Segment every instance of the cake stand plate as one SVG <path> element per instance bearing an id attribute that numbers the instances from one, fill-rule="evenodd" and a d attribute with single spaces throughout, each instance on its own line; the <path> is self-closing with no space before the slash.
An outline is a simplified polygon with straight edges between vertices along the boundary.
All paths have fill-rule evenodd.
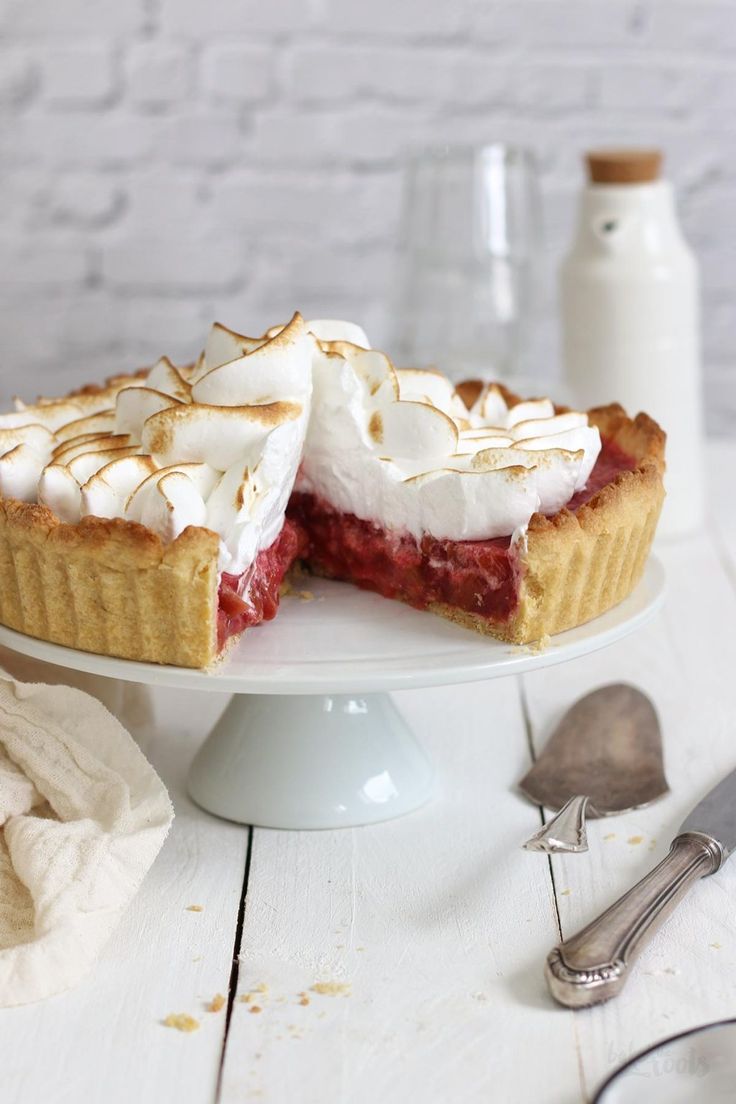
<path id="1" fill-rule="evenodd" d="M 286 597 L 276 620 L 246 634 L 227 658 L 210 672 L 117 659 L 50 644 L 0 626 L 0 643 L 12 650 L 62 667 L 147 685 L 232 693 L 233 698 L 196 756 L 190 770 L 189 787 L 192 798 L 207 811 L 241 823 L 293 829 L 333 828 L 381 821 L 416 809 L 432 795 L 433 769 L 387 692 L 503 677 L 570 660 L 606 646 L 631 633 L 653 616 L 664 599 L 664 572 L 658 561 L 650 556 L 642 581 L 627 599 L 594 621 L 556 636 L 542 650 L 505 644 L 476 634 L 441 619 L 344 584 L 311 578 L 302 597 Z"/>

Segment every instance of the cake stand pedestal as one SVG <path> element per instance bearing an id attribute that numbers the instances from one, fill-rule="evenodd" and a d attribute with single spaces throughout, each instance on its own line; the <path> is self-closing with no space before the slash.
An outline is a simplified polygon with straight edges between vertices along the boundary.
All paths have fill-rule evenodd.
<path id="1" fill-rule="evenodd" d="M 117 659 L 50 644 L 0 626 L 0 643 L 11 650 L 67 668 L 148 685 L 234 694 L 233 698 L 195 758 L 188 777 L 191 796 L 204 809 L 233 821 L 277 828 L 306 829 L 354 826 L 389 819 L 413 810 L 428 800 L 433 790 L 433 768 L 387 692 L 475 681 L 521 673 L 575 658 L 611 644 L 637 629 L 659 609 L 664 597 L 664 573 L 657 559 L 650 558 L 642 580 L 629 598 L 591 623 L 555 636 L 543 650 L 504 644 L 367 592 L 334 582 L 312 579 L 308 599 L 286 598 L 276 620 L 247 634 L 228 657 L 210 672 Z"/>

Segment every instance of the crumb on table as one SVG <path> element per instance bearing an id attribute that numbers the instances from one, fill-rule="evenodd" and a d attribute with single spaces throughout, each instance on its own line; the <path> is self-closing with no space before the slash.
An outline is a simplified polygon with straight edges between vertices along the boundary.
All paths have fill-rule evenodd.
<path id="1" fill-rule="evenodd" d="M 299 998 L 299 1005 L 306 1006 L 310 1004 L 310 999 L 306 992 L 302 992 L 298 994 Z"/>
<path id="2" fill-rule="evenodd" d="M 207 1011 L 214 1013 L 219 1012 L 224 1006 L 226 1002 L 224 995 L 217 993 L 207 1005 Z"/>
<path id="3" fill-rule="evenodd" d="M 256 1004 L 252 1004 L 249 1009 L 250 1013 L 257 1014 L 262 1012 L 262 1008 Z"/>
<path id="4" fill-rule="evenodd" d="M 321 981 L 315 983 L 310 987 L 311 991 L 320 995 L 339 996 L 347 996 L 351 994 L 351 983 L 332 981 Z"/>
<path id="5" fill-rule="evenodd" d="M 186 911 L 194 912 L 198 913 L 203 911 L 203 906 L 198 904 L 192 904 L 186 907 Z"/>
<path id="6" fill-rule="evenodd" d="M 163 1021 L 163 1025 L 186 1033 L 192 1032 L 198 1029 L 200 1025 L 198 1020 L 186 1013 L 170 1013 Z"/>
<path id="7" fill-rule="evenodd" d="M 627 842 L 631 845 L 637 845 L 642 843 L 644 838 L 642 835 L 633 835 L 628 838 Z"/>

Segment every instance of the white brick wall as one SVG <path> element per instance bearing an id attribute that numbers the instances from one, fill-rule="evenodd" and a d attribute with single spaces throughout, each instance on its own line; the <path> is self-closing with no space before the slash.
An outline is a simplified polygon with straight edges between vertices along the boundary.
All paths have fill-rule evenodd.
<path id="1" fill-rule="evenodd" d="M 30 396 L 151 360 L 162 351 L 189 357 L 213 316 L 254 331 L 298 306 L 307 313 L 347 315 L 363 322 L 379 343 L 390 335 L 404 150 L 427 142 L 508 140 L 533 145 L 541 166 L 547 240 L 541 271 L 541 311 L 535 342 L 541 363 L 552 366 L 556 338 L 554 269 L 569 239 L 582 148 L 603 142 L 662 143 L 678 191 L 683 224 L 701 259 L 705 297 L 704 328 L 711 427 L 736 427 L 736 343 L 734 210 L 736 206 L 736 7 L 729 0 L 154 0 L 0 0 L 0 328 L 3 402 L 14 390 Z"/>

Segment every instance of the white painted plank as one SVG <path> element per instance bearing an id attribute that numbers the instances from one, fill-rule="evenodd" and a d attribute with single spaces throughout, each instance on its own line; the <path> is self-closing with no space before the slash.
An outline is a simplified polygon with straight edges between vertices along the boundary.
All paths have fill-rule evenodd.
<path id="1" fill-rule="evenodd" d="M 540 746 L 565 709 L 580 695 L 605 682 L 622 680 L 636 683 L 653 697 L 663 724 L 666 764 L 672 794 L 647 809 L 590 825 L 590 854 L 553 858 L 563 934 L 570 936 L 624 891 L 666 853 L 670 840 L 691 806 L 724 774 L 736 765 L 736 636 L 718 628 L 732 625 L 736 616 L 736 600 L 709 538 L 703 536 L 658 549 L 668 575 L 668 601 L 660 618 L 632 638 L 585 659 L 524 676 L 536 740 Z M 635 970 L 623 994 L 608 1004 L 576 1015 L 588 1092 L 623 1059 L 657 1040 L 692 1026 L 732 1015 L 736 999 L 736 864 L 697 886 L 660 933 Z"/>
<path id="2" fill-rule="evenodd" d="M 397 695 L 398 703 L 436 760 L 444 792 L 423 810 L 397 821 L 360 829 L 304 834 L 256 830 L 243 937 L 240 993 L 265 983 L 269 992 L 235 1004 L 224 1069 L 223 1103 L 234 1104 L 253 1098 L 272 1102 L 386 1104 L 545 1100 L 549 1104 L 581 1100 L 571 1015 L 553 1015 L 540 982 L 540 955 L 555 939 L 556 923 L 549 876 L 537 856 L 520 850 L 520 844 L 539 824 L 538 812 L 511 791 L 530 763 L 515 680 L 504 680 L 467 687 L 428 690 Z M 309 990 L 321 980 L 350 986 L 350 995 L 321 995 Z"/>
<path id="3" fill-rule="evenodd" d="M 1 1098 L 4 1104 L 26 1104 L 37 1101 L 69 1102 L 105 1100 L 105 1104 L 158 1104 L 167 1099 L 182 1104 L 202 1104 L 214 1100 L 225 1022 L 225 1010 L 213 1015 L 204 1006 L 217 992 L 227 993 L 247 844 L 247 829 L 216 820 L 197 810 L 184 794 L 185 773 L 194 749 L 227 701 L 220 695 L 155 691 L 153 724 L 139 737 L 144 751 L 168 786 L 176 808 L 176 818 L 170 836 L 91 977 L 74 991 L 35 1005 L 0 1011 Z M 160 1021 L 171 1012 L 187 1012 L 202 1022 L 199 1030 L 187 1035 L 163 1026 Z M 105 697 L 131 702 L 130 691 L 117 695 L 114 685 Z M 145 713 L 145 699 L 136 694 L 139 717 Z M 189 904 L 202 905 L 203 912 L 186 911 Z"/>

